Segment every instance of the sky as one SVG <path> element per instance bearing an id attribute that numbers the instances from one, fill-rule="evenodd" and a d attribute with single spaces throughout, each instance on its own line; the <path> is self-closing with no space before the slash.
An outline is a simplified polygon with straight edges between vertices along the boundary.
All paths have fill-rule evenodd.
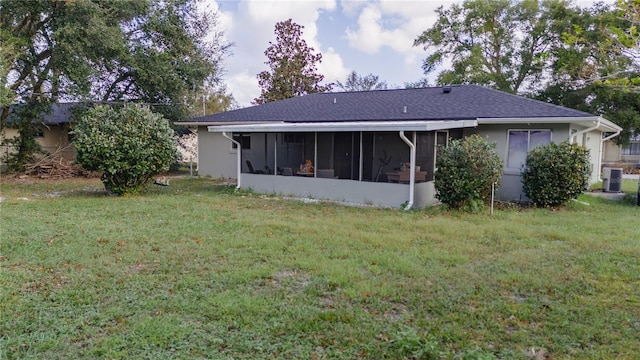
<path id="1" fill-rule="evenodd" d="M 250 106 L 252 100 L 260 95 L 256 74 L 267 69 L 265 52 L 270 41 L 275 42 L 274 25 L 290 18 L 296 23 L 304 26 L 302 38 L 317 52 L 323 55 L 322 61 L 318 66 L 318 72 L 325 76 L 325 83 L 344 81 L 351 71 L 355 71 L 360 75 L 375 74 L 390 87 L 401 87 L 408 82 L 414 82 L 424 77 L 421 65 L 427 54 L 422 47 L 413 47 L 414 39 L 436 21 L 435 10 L 440 6 L 447 7 L 458 1 L 453 0 L 238 0 L 219 0 L 209 2 L 209 6 L 218 9 L 220 29 L 224 31 L 226 40 L 234 44 L 224 64 L 225 72 L 223 80 L 239 105 L 243 107 Z M 579 6 L 590 6 L 593 0 L 578 0 Z M 435 74 L 430 77 L 430 81 L 434 82 Z"/>

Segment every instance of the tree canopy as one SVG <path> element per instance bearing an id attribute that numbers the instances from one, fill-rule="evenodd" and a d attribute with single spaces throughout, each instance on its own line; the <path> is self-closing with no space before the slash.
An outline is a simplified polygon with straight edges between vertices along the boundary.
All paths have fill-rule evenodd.
<path id="1" fill-rule="evenodd" d="M 221 69 L 221 59 L 229 47 L 221 41 L 221 33 L 216 31 L 216 14 L 198 11 L 195 0 L 78 0 L 74 1 L 3 1 L 0 5 L 0 38 L 3 44 L 10 44 L 15 53 L 12 57 L 2 56 L 3 66 L 9 69 L 3 80 L 20 101 L 44 100 L 49 101 L 72 100 L 106 101 L 134 100 L 154 104 L 165 114 L 173 118 L 178 117 L 176 110 L 180 110 L 183 96 L 201 87 L 206 79 L 218 79 Z M 4 106 L 2 120 L 6 118 L 8 109 Z M 213 39 L 206 37 L 213 32 Z"/>
<path id="2" fill-rule="evenodd" d="M 495 1 L 467 0 L 460 4 L 454 4 L 448 8 L 440 7 L 437 11 L 438 18 L 435 24 L 420 34 L 414 41 L 414 46 L 422 46 L 429 53 L 423 63 L 423 71 L 428 75 L 450 60 L 451 67 L 438 73 L 437 82 L 441 84 L 464 83 L 480 84 L 504 91 L 535 96 L 543 100 L 604 116 L 622 126 L 625 130 L 616 140 L 620 145 L 628 142 L 630 136 L 640 134 L 640 116 L 637 103 L 640 90 L 640 38 L 638 30 L 640 22 L 640 0 L 620 0 L 615 7 L 600 3 L 590 8 L 579 8 L 564 0 L 499 0 Z"/>
<path id="3" fill-rule="evenodd" d="M 529 85 L 538 83 L 550 61 L 549 52 L 553 46 L 561 41 L 559 34 L 553 30 L 554 20 L 568 11 L 565 3 L 558 0 L 536 1 L 520 1 L 500 0 L 494 1 L 468 0 L 460 4 L 455 4 L 448 8 L 441 7 L 436 10 L 438 18 L 435 24 L 417 37 L 414 42 L 414 46 L 421 46 L 430 53 L 423 63 L 423 69 L 426 75 L 435 70 L 445 59 L 451 58 L 452 68 L 441 72 L 438 77 L 438 83 L 468 83 L 485 84 L 500 90 L 515 93 L 519 92 Z"/>
<path id="4" fill-rule="evenodd" d="M 276 43 L 270 41 L 265 53 L 268 60 L 264 63 L 269 66 L 269 70 L 260 72 L 257 76 L 259 85 L 261 89 L 261 95 L 252 102 L 258 104 L 295 97 L 301 95 L 328 91 L 332 89 L 332 84 L 321 85 L 325 75 L 318 74 L 316 64 L 322 61 L 322 53 L 315 53 L 313 48 L 308 46 L 305 40 L 301 38 L 303 27 L 289 19 L 275 24 Z"/>
<path id="5" fill-rule="evenodd" d="M 387 89 L 388 85 L 385 81 L 381 81 L 378 76 L 370 73 L 370 74 L 363 76 L 359 75 L 356 71 L 352 71 L 347 77 L 344 82 L 337 81 L 336 86 L 344 91 L 349 92 L 358 91 L 381 90 Z"/>

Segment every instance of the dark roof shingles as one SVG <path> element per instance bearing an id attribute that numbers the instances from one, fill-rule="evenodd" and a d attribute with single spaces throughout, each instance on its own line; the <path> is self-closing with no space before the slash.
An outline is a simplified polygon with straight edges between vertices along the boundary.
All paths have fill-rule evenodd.
<path id="1" fill-rule="evenodd" d="M 265 104 L 191 119 L 195 122 L 216 122 L 283 121 L 288 122 L 361 121 L 439 120 L 461 120 L 483 118 L 533 118 L 556 117 L 590 117 L 595 116 L 587 113 L 495 90 L 475 85 L 452 86 L 451 93 L 443 93 L 442 87 L 369 91 L 345 93 L 324 93 L 312 94 Z"/>

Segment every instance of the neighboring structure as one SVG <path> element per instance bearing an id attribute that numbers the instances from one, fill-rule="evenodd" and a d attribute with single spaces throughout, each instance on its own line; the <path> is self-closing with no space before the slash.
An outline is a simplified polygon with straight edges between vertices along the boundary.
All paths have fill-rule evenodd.
<path id="1" fill-rule="evenodd" d="M 640 163 L 640 136 L 630 138 L 629 144 L 624 146 L 619 146 L 613 141 L 605 141 L 604 146 L 603 163 L 622 164 L 626 163 L 629 164 L 635 164 Z"/>
<path id="2" fill-rule="evenodd" d="M 70 135 L 71 127 L 70 119 L 72 114 L 72 109 L 78 103 L 55 103 L 51 105 L 51 113 L 43 114 L 42 119 L 33 119 L 38 122 L 36 140 L 46 153 L 55 153 L 61 158 L 72 160 L 75 156 L 75 149 L 72 144 Z M 10 139 L 18 136 L 18 130 L 4 126 L 2 137 Z M 3 146 L 0 158 L 4 159 L 6 154 L 15 151 L 8 146 Z M 10 116 L 8 121 L 11 121 Z"/>
<path id="3" fill-rule="evenodd" d="M 528 151 L 537 146 L 569 140 L 585 146 L 591 151 L 593 170 L 590 182 L 598 182 L 603 142 L 619 134 L 621 128 L 606 119 L 582 112 L 474 85 L 341 93 L 319 93 L 196 118 L 179 124 L 198 127 L 199 157 L 199 174 L 215 177 L 229 177 L 238 179 L 238 186 L 261 192 L 331 200 L 348 203 L 395 207 L 405 204 L 409 207 L 424 207 L 437 202 L 433 182 L 438 146 L 446 146 L 449 139 L 478 134 L 496 143 L 496 151 L 504 162 L 503 178 L 497 194 L 502 199 L 524 200 L 520 174 Z M 603 132 L 612 134 L 603 138 Z"/>

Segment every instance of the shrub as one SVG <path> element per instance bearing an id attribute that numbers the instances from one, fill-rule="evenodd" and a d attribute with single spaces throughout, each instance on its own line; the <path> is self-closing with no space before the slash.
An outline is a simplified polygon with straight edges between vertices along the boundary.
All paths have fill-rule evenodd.
<path id="1" fill-rule="evenodd" d="M 499 180 L 501 176 L 502 163 L 495 152 L 495 144 L 490 144 L 483 138 L 477 135 L 473 135 L 463 139 L 450 141 L 449 146 L 440 150 L 437 158 L 434 184 L 437 191 L 436 197 L 443 203 L 451 208 L 458 209 L 465 207 L 475 208 L 483 204 L 490 197 L 492 183 L 496 183 L 496 187 L 499 186 Z"/>
<path id="2" fill-rule="evenodd" d="M 533 149 L 527 156 L 525 169 L 522 174 L 523 192 L 537 207 L 555 207 L 563 205 L 580 194 L 588 188 L 591 171 L 591 166 L 589 156 L 589 150 L 580 145 L 564 142 L 559 144 L 553 143 Z"/>
<path id="3" fill-rule="evenodd" d="M 107 191 L 120 195 L 138 192 L 152 177 L 169 168 L 169 164 L 176 159 L 176 148 L 173 136 L 173 131 L 169 126 L 168 121 L 145 106 L 130 104 L 122 107 L 114 108 L 106 106 L 99 106 L 89 110 L 78 122 L 74 130 L 75 137 L 74 142 L 77 152 L 77 161 L 87 170 L 104 172 L 101 178 Z"/>

